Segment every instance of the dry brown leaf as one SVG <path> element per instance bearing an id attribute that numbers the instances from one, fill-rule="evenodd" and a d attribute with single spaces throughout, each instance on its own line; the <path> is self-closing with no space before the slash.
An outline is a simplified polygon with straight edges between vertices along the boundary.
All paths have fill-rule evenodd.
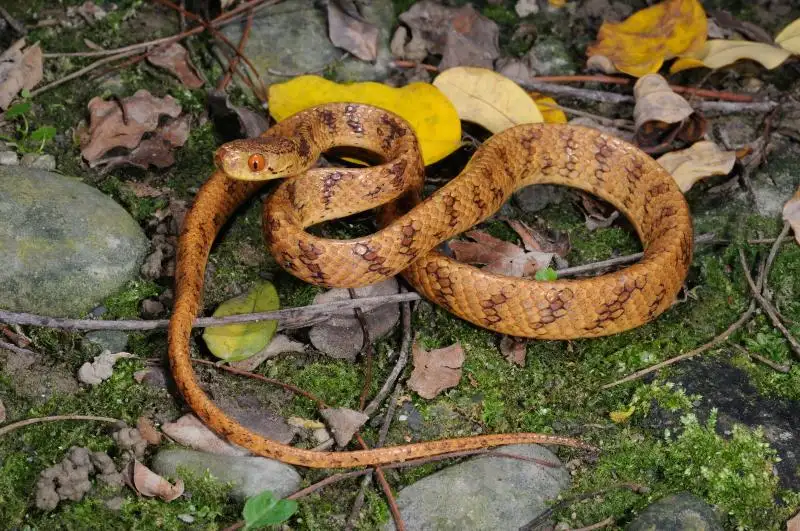
<path id="1" fill-rule="evenodd" d="M 499 28 L 496 23 L 480 14 L 469 4 L 459 8 L 446 7 L 432 0 L 424 0 L 415 4 L 398 18 L 411 29 L 412 39 L 403 48 L 403 56 L 411 59 L 413 55 L 419 60 L 423 59 L 427 54 L 442 55 L 442 60 L 438 67 L 442 70 L 461 65 L 476 66 L 492 69 L 494 60 L 500 56 L 499 43 Z M 395 51 L 399 50 L 400 46 L 396 44 Z"/>
<path id="2" fill-rule="evenodd" d="M 412 347 L 412 353 L 414 368 L 408 382 L 408 387 L 424 398 L 431 399 L 438 395 L 441 391 L 458 385 L 462 374 L 462 367 L 465 357 L 463 350 L 459 342 L 450 346 L 430 351 L 426 351 L 415 341 Z"/>
<path id="3" fill-rule="evenodd" d="M 797 243 L 800 244 L 800 186 L 794 195 L 785 205 L 783 209 L 783 218 L 785 222 L 789 223 L 793 230 Z"/>
<path id="4" fill-rule="evenodd" d="M 239 139 L 243 137 L 250 138 L 257 137 L 269 127 L 269 123 L 266 112 L 256 112 L 246 107 L 233 105 L 230 101 L 228 94 L 223 91 L 210 91 L 206 97 L 215 128 L 225 140 Z"/>
<path id="5" fill-rule="evenodd" d="M 156 445 L 160 444 L 162 439 L 162 435 L 156 428 L 153 422 L 150 418 L 141 415 L 137 420 L 136 427 L 143 439 L 145 439 L 149 444 Z"/>
<path id="6" fill-rule="evenodd" d="M 86 362 L 78 369 L 77 377 L 79 381 L 91 385 L 98 385 L 113 375 L 113 366 L 119 359 L 136 357 L 135 355 L 125 352 L 112 353 L 108 349 L 98 356 L 94 357 L 93 362 Z"/>
<path id="7" fill-rule="evenodd" d="M 787 526 L 786 531 L 800 531 L 800 512 L 793 517 L 788 520 L 786 524 Z"/>
<path id="8" fill-rule="evenodd" d="M 329 37 L 334 45 L 345 50 L 363 61 L 373 61 L 377 58 L 378 48 L 379 30 L 375 25 L 364 20 L 359 14 L 354 5 L 346 10 L 340 4 L 341 0 L 328 0 L 328 15 Z"/>
<path id="9" fill-rule="evenodd" d="M 181 444 L 197 450 L 219 455 L 238 456 L 245 456 L 250 454 L 247 450 L 231 444 L 219 437 L 207 427 L 193 414 L 186 414 L 173 423 L 166 423 L 162 425 L 162 432 L 172 439 Z"/>
<path id="10" fill-rule="evenodd" d="M 4 404 L 1 399 L 0 402 L 0 423 L 2 423 L 6 421 L 7 416 L 6 409 Z"/>
<path id="11" fill-rule="evenodd" d="M 686 149 L 665 154 L 657 159 L 657 162 L 669 172 L 684 193 L 690 189 L 695 183 L 705 177 L 716 175 L 728 175 L 736 162 L 736 151 L 724 151 L 711 141 L 700 141 Z"/>
<path id="12" fill-rule="evenodd" d="M 518 338 L 511 336 L 504 335 L 500 342 L 500 350 L 506 360 L 521 367 L 525 366 L 526 354 L 527 340 L 523 338 Z"/>
<path id="13" fill-rule="evenodd" d="M 178 479 L 174 485 L 142 464 L 138 461 L 134 459 L 133 466 L 133 483 L 138 493 L 146 497 L 157 497 L 162 500 L 168 502 L 172 501 L 182 495 L 184 491 L 184 483 L 182 479 Z"/>
<path id="14" fill-rule="evenodd" d="M 640 146 L 656 146 L 666 139 L 679 139 L 685 142 L 693 142 L 702 137 L 706 129 L 706 119 L 696 112 L 684 98 L 672 91 L 667 82 L 663 77 L 657 74 L 649 74 L 638 80 L 634 87 L 634 95 L 636 99 L 634 114 L 636 132 L 635 139 Z"/>
<path id="15" fill-rule="evenodd" d="M 137 181 L 127 181 L 122 185 L 137 197 L 140 198 L 154 198 L 163 196 L 169 194 L 170 190 L 162 187 L 157 188 L 145 183 Z"/>
<path id="16" fill-rule="evenodd" d="M 154 97 L 147 91 L 143 89 L 136 92 L 133 96 L 117 101 L 111 100 L 107 101 L 97 97 L 90 100 L 88 107 L 90 114 L 90 123 L 87 137 L 81 148 L 83 157 L 91 164 L 112 149 L 120 147 L 132 149 L 139 145 L 143 136 L 157 130 L 161 115 L 177 118 L 181 112 L 181 108 L 175 99 L 168 95 L 163 98 Z M 122 106 L 126 110 L 123 117 Z"/>
<path id="17" fill-rule="evenodd" d="M 602 202 L 587 193 L 578 192 L 581 200 L 581 205 L 585 218 L 585 225 L 589 231 L 593 231 L 599 228 L 606 228 L 612 225 L 619 216 L 619 211 L 607 203 Z"/>
<path id="18" fill-rule="evenodd" d="M 335 438 L 337 445 L 344 448 L 350 441 L 354 435 L 366 422 L 370 417 L 362 412 L 346 408 L 328 408 L 320 410 L 320 413 L 326 421 Z"/>
<path id="19" fill-rule="evenodd" d="M 478 124 L 494 134 L 519 124 L 528 123 L 542 123 L 544 119 L 536 104 L 526 91 L 510 79 L 489 69 L 462 66 L 448 69 L 437 76 L 432 84 L 444 93 L 453 104 L 462 120 Z"/>
<path id="20" fill-rule="evenodd" d="M 237 369 L 247 371 L 252 371 L 266 360 L 277 356 L 283 353 L 305 353 L 305 344 L 293 340 L 282 334 L 276 334 L 269 343 L 263 350 L 244 360 L 231 362 L 230 366 Z"/>
<path id="21" fill-rule="evenodd" d="M 541 230 L 537 230 L 526 223 L 522 221 L 513 219 L 501 218 L 508 223 L 511 228 L 517 233 L 522 241 L 526 251 L 535 251 L 554 254 L 564 258 L 569 252 L 571 247 L 568 233 L 563 231 Z"/>
<path id="22" fill-rule="evenodd" d="M 203 80 L 198 76 L 197 71 L 191 62 L 188 51 L 180 43 L 174 42 L 168 45 L 160 47 L 155 50 L 147 56 L 148 62 L 154 65 L 165 69 L 176 77 L 186 86 L 193 89 L 201 88 L 204 84 Z"/>
<path id="23" fill-rule="evenodd" d="M 21 38 L 0 55 L 0 109 L 6 110 L 18 93 L 24 89 L 32 90 L 41 80 L 43 75 L 42 58 L 42 51 L 37 43 L 24 50 L 25 40 Z"/>
<path id="24" fill-rule="evenodd" d="M 637 12 L 621 23 L 604 22 L 598 33 L 597 42 L 587 48 L 587 54 L 590 58 L 605 57 L 618 70 L 637 77 L 658 71 L 665 60 L 700 49 L 706 40 L 707 30 L 707 20 L 702 6 L 698 0 L 666 0 Z"/>
<path id="25" fill-rule="evenodd" d="M 498 239 L 482 231 L 474 230 L 464 234 L 475 241 L 449 241 L 449 247 L 454 253 L 457 260 L 471 264 L 486 264 L 482 271 L 517 277 L 528 277 L 534 275 L 537 270 L 548 267 L 554 253 L 546 253 L 539 251 L 527 251 L 512 243 Z"/>

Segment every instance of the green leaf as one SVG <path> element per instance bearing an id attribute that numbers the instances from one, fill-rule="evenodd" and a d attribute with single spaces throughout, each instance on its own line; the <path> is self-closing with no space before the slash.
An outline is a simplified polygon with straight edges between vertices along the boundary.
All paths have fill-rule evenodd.
<path id="1" fill-rule="evenodd" d="M 535 280 L 540 281 L 552 281 L 557 280 L 558 276 L 557 272 L 553 269 L 549 267 L 543 269 L 537 270 L 535 274 Z"/>
<path id="2" fill-rule="evenodd" d="M 27 99 L 31 97 L 31 94 L 29 89 L 25 88 L 24 87 L 20 93 L 20 96 L 21 94 L 22 98 Z"/>
<path id="3" fill-rule="evenodd" d="M 242 514 L 245 521 L 245 530 L 259 529 L 268 525 L 272 525 L 281 523 L 285 521 L 295 513 L 297 509 L 297 502 L 293 500 L 276 499 L 271 491 L 265 491 L 257 495 L 247 499 Z"/>
<path id="4" fill-rule="evenodd" d="M 42 126 L 33 131 L 30 135 L 30 138 L 35 141 L 42 141 L 42 142 L 50 140 L 54 138 L 56 133 L 56 128 L 51 126 Z"/>
<path id="5" fill-rule="evenodd" d="M 277 329 L 277 320 L 227 325 L 206 328 L 203 334 L 203 338 L 209 349 L 216 357 L 228 361 L 238 361 L 249 358 L 260 351 L 268 345 Z M 213 314 L 214 317 L 254 313 L 276 310 L 280 307 L 278 294 L 273 284 L 269 282 L 263 282 L 258 284 L 245 294 L 221 303 Z"/>
<path id="6" fill-rule="evenodd" d="M 32 105 L 31 102 L 26 101 L 19 103 L 15 104 L 9 107 L 5 114 L 5 118 L 9 120 L 18 117 L 27 113 L 30 111 Z"/>

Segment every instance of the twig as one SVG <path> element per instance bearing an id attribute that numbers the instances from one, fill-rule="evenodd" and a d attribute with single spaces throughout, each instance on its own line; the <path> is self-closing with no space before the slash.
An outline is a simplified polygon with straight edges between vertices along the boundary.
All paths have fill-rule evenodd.
<path id="1" fill-rule="evenodd" d="M 104 422 L 123 425 L 125 424 L 123 420 L 107 417 L 83 415 L 57 415 L 59 416 L 38 417 L 26 419 L 4 426 L 0 429 L 0 437 L 1 437 L 19 428 L 37 423 L 57 421 L 74 420 L 83 420 Z"/>
<path id="2" fill-rule="evenodd" d="M 751 301 L 749 307 L 740 317 L 736 322 L 731 325 L 723 332 L 707 343 L 686 353 L 679 355 L 647 368 L 643 369 L 621 379 L 602 386 L 600 389 L 605 390 L 637 379 L 683 360 L 688 359 L 703 353 L 724 341 L 733 333 L 743 326 L 745 323 L 751 319 L 755 312 L 755 302 Z"/>
<path id="3" fill-rule="evenodd" d="M 0 349 L 4 349 L 13 352 L 17 354 L 22 354 L 26 355 L 37 356 L 37 353 L 25 348 L 16 345 L 12 343 L 0 340 Z"/>
<path id="4" fill-rule="evenodd" d="M 356 306 L 353 310 L 362 331 L 363 338 L 361 351 L 363 352 L 366 359 L 364 381 L 359 399 L 359 407 L 363 412 L 366 402 L 366 398 L 372 383 L 372 375 L 374 352 L 370 335 L 366 320 L 362 310 Z M 357 299 L 356 291 L 352 288 L 348 288 L 350 299 Z"/>
<path id="5" fill-rule="evenodd" d="M 113 55 L 96 61 L 85 67 L 43 86 L 31 92 L 31 97 L 35 96 L 77 78 L 82 76 L 100 66 L 135 54 L 138 50 L 130 50 Z"/>
<path id="6" fill-rule="evenodd" d="M 542 106 L 562 111 L 569 114 L 589 118 L 599 123 L 599 124 L 631 131 L 636 130 L 632 122 L 628 120 L 616 119 L 609 118 L 592 113 L 568 107 L 558 104 L 554 104 L 543 101 L 537 101 L 536 106 Z"/>
<path id="7" fill-rule="evenodd" d="M 624 488 L 636 493 L 647 493 L 650 489 L 646 486 L 634 483 L 620 483 L 607 488 L 577 495 L 564 499 L 549 507 L 535 518 L 523 526 L 519 528 L 519 531 L 534 531 L 547 521 L 551 514 L 563 508 L 572 504 L 586 499 L 605 494 L 609 491 Z"/>
<path id="8" fill-rule="evenodd" d="M 792 350 L 799 359 L 800 357 L 800 343 L 779 319 L 771 302 L 766 299 L 762 293 L 762 289 L 755 284 L 747 266 L 747 261 L 745 257 L 743 248 L 739 247 L 739 256 L 747 282 L 756 300 L 769 317 L 775 327 L 779 329 L 789 343 Z"/>
<path id="9" fill-rule="evenodd" d="M 573 528 L 569 531 L 592 531 L 610 526 L 615 523 L 615 517 L 608 517 L 601 521 L 591 525 L 579 528 Z"/>
<path id="10" fill-rule="evenodd" d="M 272 320 L 284 321 L 283 328 L 307 326 L 311 322 L 319 322 L 319 316 L 327 316 L 333 313 L 358 307 L 366 311 L 385 304 L 418 300 L 422 297 L 415 292 L 409 292 L 382 296 L 366 297 L 355 300 L 336 301 L 328 303 L 289 308 L 268 312 L 235 315 L 218 318 L 199 318 L 194 321 L 192 328 L 201 328 L 231 324 Z M 0 321 L 9 324 L 31 325 L 70 330 L 150 330 L 167 328 L 169 324 L 168 319 L 152 320 L 103 320 L 56 318 L 26 313 L 20 313 L 0 310 Z"/>
<path id="11" fill-rule="evenodd" d="M 227 71 L 217 86 L 217 90 L 221 91 L 225 89 L 229 83 L 240 61 L 240 57 L 243 53 L 245 45 L 249 37 L 255 14 L 253 10 L 250 10 L 248 14 L 248 18 L 237 48 L 237 54 L 230 60 Z M 181 12 L 181 16 L 183 19 L 184 14 L 182 8 Z"/>
<path id="12" fill-rule="evenodd" d="M 27 34 L 27 30 L 24 24 L 21 23 L 10 14 L 4 7 L 0 6 L 0 15 L 19 36 L 24 36 Z"/>
<path id="13" fill-rule="evenodd" d="M 374 466 L 373 470 L 384 493 L 391 513 L 394 520 L 397 531 L 405 531 L 405 525 L 398 506 L 384 473 L 382 466 Z M 354 436 L 363 449 L 367 450 L 369 447 L 363 439 L 363 437 L 357 432 Z"/>
<path id="14" fill-rule="evenodd" d="M 729 341 L 728 344 L 737 350 L 738 350 L 749 357 L 766 365 L 778 372 L 785 373 L 789 373 L 791 370 L 791 365 L 785 364 L 780 364 L 776 362 L 751 351 L 740 345 Z"/>
<path id="15" fill-rule="evenodd" d="M 404 369 L 408 361 L 413 341 L 413 336 L 411 326 L 411 310 L 409 302 L 406 302 L 401 305 L 401 318 L 403 329 L 403 337 L 397 361 L 382 387 L 375 397 L 362 411 L 369 416 L 372 416 L 379 407 L 392 388 Z"/>
<path id="16" fill-rule="evenodd" d="M 606 91 L 565 86 L 552 83 L 536 82 L 521 82 L 514 80 L 523 88 L 527 90 L 581 99 L 609 103 L 630 103 L 634 102 L 634 96 L 619 94 Z"/>
<path id="17" fill-rule="evenodd" d="M 784 240 L 788 234 L 791 229 L 791 227 L 788 222 L 785 222 L 781 231 L 770 250 L 767 259 L 765 267 L 766 268 L 765 279 L 768 278 L 769 272 L 776 257 Z"/>

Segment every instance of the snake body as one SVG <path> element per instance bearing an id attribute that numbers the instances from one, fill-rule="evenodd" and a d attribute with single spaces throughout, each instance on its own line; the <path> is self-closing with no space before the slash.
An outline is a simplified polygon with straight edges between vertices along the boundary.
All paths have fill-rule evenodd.
<path id="1" fill-rule="evenodd" d="M 252 433 L 225 415 L 198 387 L 189 359 L 190 325 L 200 307 L 205 266 L 214 238 L 234 210 L 270 179 L 288 176 L 264 203 L 264 233 L 268 248 L 281 266 L 304 281 L 327 287 L 358 287 L 401 274 L 420 294 L 469 322 L 504 334 L 541 339 L 567 339 L 603 336 L 628 330 L 652 320 L 670 306 L 682 284 L 692 259 L 692 227 L 688 206 L 671 176 L 649 156 L 626 142 L 591 129 L 565 125 L 525 124 L 504 131 L 485 141 L 458 176 L 424 200 L 420 197 L 425 170 L 414 132 L 403 119 L 385 110 L 360 104 L 336 103 L 305 110 L 274 126 L 258 138 L 233 141 L 220 147 L 216 154 L 217 172 L 203 185 L 185 219 L 178 250 L 175 304 L 169 330 L 169 348 L 173 377 L 189 405 L 209 427 L 234 442 L 258 454 L 301 466 L 335 468 L 382 464 L 444 453 L 506 444 L 535 443 L 583 446 L 572 439 L 531 433 L 488 435 L 350 452 L 314 452 L 281 444 Z M 559 184 L 585 190 L 611 203 L 630 219 L 645 247 L 643 260 L 629 267 L 597 278 L 546 282 L 495 275 L 456 261 L 432 249 L 440 243 L 459 234 L 496 212 L 515 191 L 532 184 Z M 305 229 L 313 225 L 377 207 L 380 230 L 371 235 L 349 240 L 329 240 L 309 234 Z M 341 146 L 363 149 L 379 156 L 383 163 L 365 168 L 313 168 L 322 152 Z"/>

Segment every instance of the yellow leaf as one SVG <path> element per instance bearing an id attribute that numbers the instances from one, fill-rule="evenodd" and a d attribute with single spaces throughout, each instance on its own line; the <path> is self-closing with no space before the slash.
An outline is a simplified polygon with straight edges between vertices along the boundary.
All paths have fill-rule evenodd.
<path id="1" fill-rule="evenodd" d="M 790 224 L 794 232 L 795 238 L 798 244 L 800 244 L 800 187 L 799 187 L 794 195 L 785 205 L 782 213 L 784 221 Z M 800 518 L 797 523 L 800 524 Z"/>
<path id="2" fill-rule="evenodd" d="M 558 7 L 558 8 L 562 7 L 566 4 L 566 0 L 548 0 L 549 5 L 554 7 Z"/>
<path id="3" fill-rule="evenodd" d="M 526 123 L 539 123 L 543 121 L 542 114 L 530 96 L 518 85 L 508 78 L 488 69 L 473 67 L 456 67 L 445 70 L 432 83 L 451 100 L 462 120 L 472 122 L 482 126 L 494 134 L 516 125 Z"/>
<path id="4" fill-rule="evenodd" d="M 325 103 L 346 102 L 369 104 L 385 109 L 402 117 L 412 126 L 419 141 L 425 164 L 431 164 L 450 154 L 460 146 L 461 136 L 461 126 L 457 112 L 445 95 L 429 83 L 412 83 L 401 88 L 394 88 L 380 83 L 370 82 L 339 84 L 317 76 L 307 75 L 297 77 L 284 83 L 272 84 L 269 88 L 269 109 L 275 120 L 280 121 L 302 110 Z"/>
<path id="5" fill-rule="evenodd" d="M 781 31 L 775 38 L 775 43 L 785 49 L 795 54 L 800 54 L 800 19 L 797 19 Z"/>
<path id="6" fill-rule="evenodd" d="M 725 40 L 717 39 L 706 42 L 702 49 L 676 61 L 670 69 L 671 73 L 697 66 L 697 60 L 703 66 L 713 69 L 720 68 L 732 64 L 741 59 L 750 59 L 758 62 L 768 69 L 775 68 L 784 62 L 792 53 L 781 48 L 758 42 L 738 40 Z"/>
<path id="7" fill-rule="evenodd" d="M 564 112 L 557 107 L 557 103 L 553 98 L 545 96 L 535 92 L 531 92 L 529 97 L 532 97 L 543 117 L 543 121 L 546 123 L 567 123 L 567 118 Z"/>
<path id="8" fill-rule="evenodd" d="M 277 329 L 277 320 L 235 324 L 206 328 L 203 334 L 203 338 L 212 354 L 221 359 L 228 361 L 238 361 L 246 359 L 262 350 L 268 345 Z M 279 309 L 279 297 L 273 284 L 269 282 L 263 282 L 258 284 L 246 293 L 221 303 L 212 316 L 217 317 L 270 311 Z"/>
<path id="9" fill-rule="evenodd" d="M 637 77 L 657 72 L 665 60 L 700 49 L 705 41 L 707 34 L 707 19 L 699 0 L 666 0 L 660 3 L 635 13 L 623 22 L 617 23 L 603 23 L 598 33 L 597 42 L 587 48 L 587 56 L 604 56 L 610 60 L 618 70 Z"/>
<path id="10" fill-rule="evenodd" d="M 701 141 L 693 144 L 690 148 L 665 154 L 657 159 L 658 163 L 671 174 L 676 182 L 684 193 L 690 189 L 696 182 L 705 177 L 716 175 L 728 175 L 736 162 L 736 151 L 724 151 L 711 141 Z"/>
<path id="11" fill-rule="evenodd" d="M 670 73 L 676 73 L 681 71 L 690 69 L 695 68 L 701 68 L 705 66 L 702 60 L 697 59 L 689 57 L 681 57 L 676 60 L 670 67 Z"/>
<path id="12" fill-rule="evenodd" d="M 610 412 L 609 415 L 611 419 L 614 423 L 622 423 L 627 421 L 632 415 L 635 411 L 635 406 L 631 406 L 628 410 L 621 410 Z"/>

